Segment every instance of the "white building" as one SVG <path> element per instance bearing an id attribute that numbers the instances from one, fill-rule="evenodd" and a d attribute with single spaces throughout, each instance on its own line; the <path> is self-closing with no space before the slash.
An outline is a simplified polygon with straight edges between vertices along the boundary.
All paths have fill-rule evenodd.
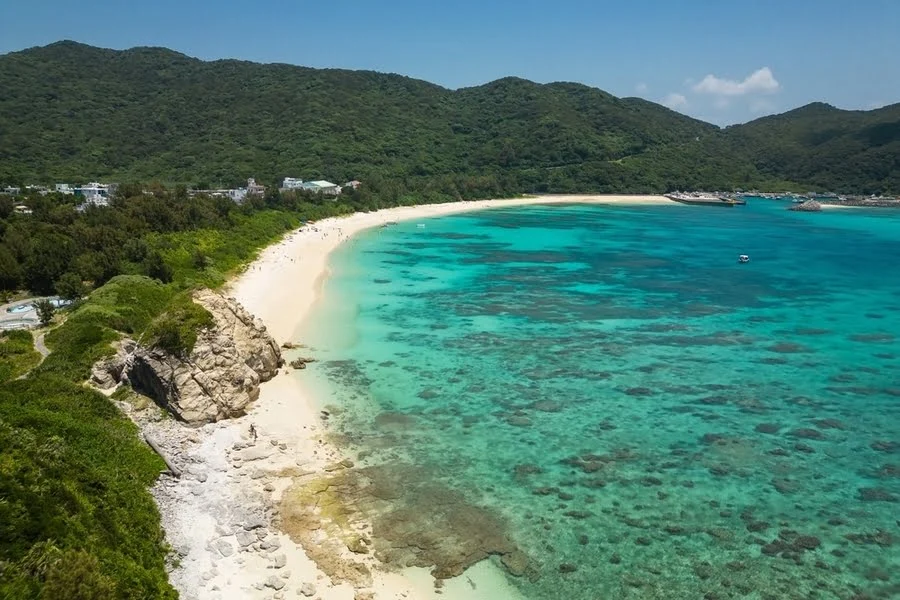
<path id="1" fill-rule="evenodd" d="M 299 178 L 285 177 L 282 184 L 281 189 L 283 191 L 302 189 L 303 185 L 303 180 Z"/>
<path id="2" fill-rule="evenodd" d="M 103 184 L 96 182 L 92 182 L 74 188 L 75 195 L 83 196 L 88 201 L 99 201 L 99 199 L 106 199 L 111 195 L 113 186 L 112 184 Z"/>
<path id="3" fill-rule="evenodd" d="M 341 193 L 341 187 L 328 181 L 322 180 L 306 182 L 302 185 L 302 189 L 323 194 L 336 196 Z"/>
<path id="4" fill-rule="evenodd" d="M 75 189 L 71 185 L 67 183 L 56 183 L 55 186 L 55 191 L 62 194 L 67 195 L 72 195 L 75 193 Z"/>

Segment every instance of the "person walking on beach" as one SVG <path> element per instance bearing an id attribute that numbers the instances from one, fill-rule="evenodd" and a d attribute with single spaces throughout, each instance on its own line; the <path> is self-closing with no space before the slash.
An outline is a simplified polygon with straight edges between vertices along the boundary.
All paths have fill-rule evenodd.
<path id="1" fill-rule="evenodd" d="M 254 442 L 257 441 L 257 432 L 255 426 L 251 422 L 249 430 L 250 435 L 253 439 Z"/>

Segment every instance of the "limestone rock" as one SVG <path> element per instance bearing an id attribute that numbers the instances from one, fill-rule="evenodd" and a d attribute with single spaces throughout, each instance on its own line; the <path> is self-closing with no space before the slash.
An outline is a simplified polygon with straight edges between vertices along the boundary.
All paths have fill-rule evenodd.
<path id="1" fill-rule="evenodd" d="M 248 531 L 265 527 L 266 523 L 265 519 L 259 515 L 253 515 L 248 518 L 243 525 L 244 530 Z"/>
<path id="2" fill-rule="evenodd" d="M 282 579 L 278 577 L 273 575 L 266 579 L 265 586 L 277 590 L 284 588 L 286 584 Z"/>
<path id="3" fill-rule="evenodd" d="M 117 352 L 113 357 L 97 362 L 92 368 L 90 382 L 98 388 L 105 390 L 115 387 L 122 379 L 126 369 L 127 363 L 127 356 L 133 352 L 137 343 L 130 339 L 125 338 L 118 345 Z"/>
<path id="4" fill-rule="evenodd" d="M 223 555 L 221 556 L 227 557 L 233 554 L 234 550 L 230 542 L 221 539 L 215 542 L 216 549 Z"/>
<path id="5" fill-rule="evenodd" d="M 248 406 L 259 397 L 259 384 L 274 377 L 282 363 L 280 349 L 262 325 L 237 303 L 209 290 L 201 290 L 194 294 L 194 300 L 208 310 L 214 318 L 215 327 L 199 332 L 194 348 L 187 357 L 176 357 L 160 349 L 136 348 L 126 362 L 127 376 L 136 390 L 149 396 L 180 419 L 192 424 L 201 424 L 243 415 Z M 102 373 L 114 368 L 104 363 L 95 366 L 97 380 L 101 386 L 105 380 Z"/>
<path id="6" fill-rule="evenodd" d="M 314 584 L 308 582 L 304 582 L 299 589 L 299 593 L 307 597 L 313 597 L 316 593 L 316 588 Z"/>

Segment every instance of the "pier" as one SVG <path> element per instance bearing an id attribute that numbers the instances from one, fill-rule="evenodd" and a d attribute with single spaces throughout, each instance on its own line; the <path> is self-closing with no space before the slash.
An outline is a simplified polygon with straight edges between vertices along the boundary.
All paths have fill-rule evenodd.
<path id="1" fill-rule="evenodd" d="M 717 206 L 732 207 L 746 204 L 745 200 L 738 198 L 734 198 L 704 195 L 678 194 L 668 194 L 664 196 L 673 201 L 678 202 L 683 204 L 705 206 Z"/>

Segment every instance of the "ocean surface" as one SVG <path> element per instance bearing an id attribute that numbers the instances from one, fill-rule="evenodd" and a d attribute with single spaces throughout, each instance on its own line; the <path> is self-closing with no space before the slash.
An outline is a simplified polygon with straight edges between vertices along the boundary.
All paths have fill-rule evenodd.
<path id="1" fill-rule="evenodd" d="M 321 301 L 304 329 L 316 361 L 303 375 L 328 409 L 330 428 L 358 463 L 391 471 L 395 485 L 379 495 L 378 510 L 403 506 L 380 530 L 389 538 L 386 559 L 408 534 L 417 553 L 432 543 L 449 572 L 488 553 L 528 599 L 900 598 L 900 212 L 852 209 L 812 213 L 787 212 L 785 202 L 752 198 L 745 208 L 562 205 L 499 209 L 394 225 L 364 232 L 335 252 Z M 749 254 L 751 263 L 738 264 L 738 254 Z"/>

